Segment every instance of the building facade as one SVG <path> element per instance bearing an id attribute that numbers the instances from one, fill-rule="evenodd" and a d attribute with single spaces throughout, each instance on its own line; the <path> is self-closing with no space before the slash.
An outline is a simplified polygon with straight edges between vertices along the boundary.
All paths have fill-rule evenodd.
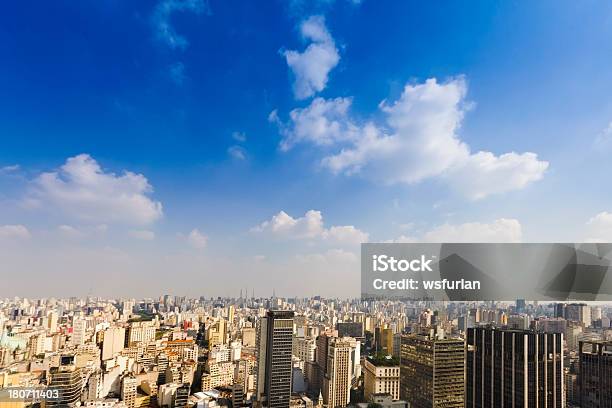
<path id="1" fill-rule="evenodd" d="M 501 329 L 489 327 L 468 328 L 467 338 L 466 373 L 466 408 L 485 407 L 561 408 L 565 407 L 563 353 L 563 333 L 543 333 L 525 330 Z"/>
<path id="2" fill-rule="evenodd" d="M 273 408 L 286 408 L 290 406 L 292 371 L 292 350 L 294 315 L 293 311 L 268 311 L 265 317 L 260 320 L 257 333 L 257 363 L 256 398 L 258 406 Z"/>
<path id="3" fill-rule="evenodd" d="M 579 344 L 579 378 L 580 404 L 581 408 L 612 407 L 612 342 L 595 341 L 581 342 Z"/>
<path id="4" fill-rule="evenodd" d="M 464 408 L 465 357 L 465 343 L 463 339 L 439 338 L 429 335 L 403 335 L 401 341 L 400 376 L 400 398 L 408 402 L 411 408 Z"/>

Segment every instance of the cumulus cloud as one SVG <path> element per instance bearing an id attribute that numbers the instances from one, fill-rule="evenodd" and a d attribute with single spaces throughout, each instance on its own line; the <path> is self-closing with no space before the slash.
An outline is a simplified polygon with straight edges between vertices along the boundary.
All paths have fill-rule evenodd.
<path id="1" fill-rule="evenodd" d="M 153 189 L 144 175 L 126 171 L 120 175 L 104 171 L 92 157 L 86 154 L 81 154 L 70 158 L 56 171 L 43 173 L 33 180 L 31 192 L 26 201 L 29 206 L 50 209 L 57 209 L 67 215 L 90 222 L 106 223 L 149 224 L 162 217 L 162 204 L 150 198 Z"/>
<path id="2" fill-rule="evenodd" d="M 368 241 L 368 234 L 354 227 L 355 226 L 333 226 L 326 230 L 324 234 L 324 238 L 330 241 L 339 243 L 356 244 L 356 245 Z"/>
<path id="3" fill-rule="evenodd" d="M 208 242 L 208 237 L 202 233 L 197 229 L 193 229 L 189 234 L 187 238 L 188 243 L 194 248 L 198 249 L 202 249 L 206 247 Z"/>
<path id="4" fill-rule="evenodd" d="M 281 148 L 285 150 L 298 142 L 308 142 L 315 145 L 334 145 L 337 151 L 322 158 L 321 164 L 334 173 L 349 175 L 358 174 L 375 182 L 389 185 L 398 183 L 413 184 L 434 178 L 443 179 L 455 189 L 472 199 L 480 199 L 489 195 L 520 189 L 541 178 L 548 167 L 548 162 L 539 160 L 535 152 L 519 153 L 511 152 L 500 155 L 484 151 L 472 153 L 468 145 L 460 139 L 458 133 L 464 117 L 471 105 L 465 101 L 467 85 L 462 76 L 440 84 L 436 79 L 429 79 L 423 83 L 406 85 L 399 99 L 393 102 L 384 101 L 379 105 L 384 118 L 384 124 L 377 124 L 372 121 L 358 125 L 349 115 L 351 100 L 346 98 L 327 100 L 316 98 L 308 107 L 292 110 L 289 123 L 283 123 L 275 116 L 271 119 L 278 124 L 282 137 Z"/>
<path id="5" fill-rule="evenodd" d="M 129 236 L 135 239 L 147 241 L 151 241 L 155 239 L 155 234 L 153 231 L 147 230 L 130 230 L 128 233 Z"/>
<path id="6" fill-rule="evenodd" d="M 330 71 L 337 65 L 340 59 L 339 53 L 334 41 L 325 24 L 325 20 L 323 16 L 311 16 L 300 24 L 300 31 L 302 38 L 311 42 L 303 52 L 292 50 L 283 51 L 283 54 L 289 67 L 292 71 L 295 79 L 293 86 L 294 95 L 298 99 L 305 99 L 326 88 Z"/>
<path id="7" fill-rule="evenodd" d="M 173 13 L 178 12 L 191 12 L 197 14 L 201 14 L 207 10 L 207 6 L 204 0 L 162 0 L 157 5 L 153 13 L 152 20 L 153 25 L 157 39 L 164 43 L 172 49 L 177 49 L 184 50 L 189 44 L 187 39 L 176 32 L 170 21 Z"/>
<path id="8" fill-rule="evenodd" d="M 493 194 L 503 193 L 514 190 L 519 190 L 531 183 L 540 180 L 549 166 L 548 162 L 539 160 L 537 154 L 530 152 L 520 154 L 513 152 L 502 154 L 497 156 L 490 152 L 480 151 L 465 158 L 465 160 L 450 168 L 445 176 L 451 184 L 452 188 L 461 192 L 472 199 L 477 200 Z"/>
<path id="9" fill-rule="evenodd" d="M 318 146 L 328 146 L 338 143 L 355 140 L 359 137 L 361 129 L 349 120 L 348 111 L 352 102 L 351 98 L 339 98 L 326 100 L 317 96 L 308 107 L 295 109 L 290 112 L 290 125 L 283 124 L 274 110 L 269 117 L 270 122 L 278 124 L 283 138 L 280 145 L 281 151 L 287 151 L 299 142 L 309 142 Z"/>
<path id="10" fill-rule="evenodd" d="M 228 148 L 227 152 L 229 155 L 231 157 L 238 160 L 245 160 L 246 158 L 246 150 L 242 147 L 237 145 L 233 145 Z"/>
<path id="11" fill-rule="evenodd" d="M 0 239 L 4 239 L 11 240 L 13 239 L 18 240 L 28 239 L 32 236 L 29 231 L 25 226 L 21 225 L 0 225 Z"/>
<path id="12" fill-rule="evenodd" d="M 320 239 L 330 243 L 339 244 L 357 244 L 368 241 L 368 234 L 352 226 L 332 226 L 328 228 L 324 227 L 323 217 L 321 211 L 309 210 L 302 217 L 294 218 L 285 212 L 281 211 L 270 219 L 251 229 L 252 232 L 264 233 L 268 233 L 281 238 L 292 239 Z"/>
<path id="13" fill-rule="evenodd" d="M 588 242 L 612 242 L 612 213 L 604 211 L 597 214 L 593 217 L 588 220 L 587 225 L 587 232 L 590 236 L 585 240 Z"/>

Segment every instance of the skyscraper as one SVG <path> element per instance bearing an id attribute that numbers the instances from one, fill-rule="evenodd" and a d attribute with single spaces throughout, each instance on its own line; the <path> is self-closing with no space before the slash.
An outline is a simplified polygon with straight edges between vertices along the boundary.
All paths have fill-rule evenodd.
<path id="1" fill-rule="evenodd" d="M 583 304 L 573 303 L 566 306 L 565 314 L 566 319 L 582 323 L 586 327 L 591 326 L 591 310 L 589 305 Z"/>
<path id="2" fill-rule="evenodd" d="M 328 345 L 326 374 L 323 383 L 323 393 L 324 403 L 331 408 L 347 406 L 350 401 L 350 394 L 352 371 L 353 366 L 351 357 L 352 351 L 352 345 L 348 338 L 332 338 Z"/>
<path id="3" fill-rule="evenodd" d="M 580 406 L 583 408 L 612 407 L 612 342 L 593 341 L 583 342 L 579 342 L 579 374 Z"/>
<path id="4" fill-rule="evenodd" d="M 328 347 L 331 337 L 324 333 L 316 338 L 315 360 L 314 367 L 312 378 L 309 384 L 310 390 L 315 395 L 322 392 L 323 380 L 324 380 L 327 368 L 327 359 Z"/>
<path id="5" fill-rule="evenodd" d="M 465 352 L 465 344 L 463 339 L 447 338 L 437 338 L 432 335 L 404 335 L 401 340 L 400 377 L 400 398 L 410 403 L 412 408 L 464 408 Z"/>
<path id="6" fill-rule="evenodd" d="M 466 391 L 466 408 L 487 407 L 559 408 L 565 407 L 563 360 L 563 342 L 561 333 L 542 333 L 525 330 L 499 329 L 490 327 L 468 328 L 466 362 L 467 366 Z"/>
<path id="7" fill-rule="evenodd" d="M 292 371 L 292 348 L 294 315 L 294 311 L 268 311 L 266 315 L 259 321 L 257 333 L 257 359 L 256 398 L 258 406 L 273 408 L 288 408 L 290 404 Z"/>

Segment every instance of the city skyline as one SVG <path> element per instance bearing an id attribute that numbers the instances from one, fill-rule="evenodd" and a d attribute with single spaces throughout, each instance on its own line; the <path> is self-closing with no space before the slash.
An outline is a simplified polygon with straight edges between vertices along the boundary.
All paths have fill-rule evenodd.
<path id="1" fill-rule="evenodd" d="M 303 299 L 196 299 L 168 294 L 142 302 L 131 299 L 109 300 L 85 298 L 0 301 L 0 403 L 10 402 L 19 406 L 25 392 L 36 389 L 48 406 L 72 406 L 128 408 L 255 408 L 266 407 L 289 408 L 366 408 L 370 403 L 385 408 L 438 408 L 509 404 L 522 407 L 601 408 L 612 399 L 608 373 L 612 368 L 612 305 L 589 305 L 582 303 L 538 303 L 518 299 L 513 302 L 419 302 L 342 300 L 317 298 Z"/>
<path id="2" fill-rule="evenodd" d="M 195 0 L 161 0 L 155 1 L 40 4 L 35 9 L 14 1 L 0 17 L 2 65 L 0 73 L 0 259 L 1 296 L 148 295 L 162 292 L 168 285 L 185 294 L 235 294 L 245 282 L 259 293 L 274 285 L 278 294 L 359 296 L 358 253 L 360 242 L 561 242 L 612 241 L 612 203 L 605 187 L 612 165 L 607 158 L 612 149 L 611 50 L 612 4 L 490 2 L 467 8 L 461 1 L 442 4 L 403 2 L 383 5 L 369 0 L 272 1 L 265 4 Z"/>

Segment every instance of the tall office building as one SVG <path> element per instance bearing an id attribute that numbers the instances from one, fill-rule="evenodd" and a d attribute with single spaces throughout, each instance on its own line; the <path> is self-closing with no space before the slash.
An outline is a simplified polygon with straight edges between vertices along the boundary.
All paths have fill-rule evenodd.
<path id="1" fill-rule="evenodd" d="M 326 406 L 331 408 L 347 406 L 350 401 L 350 393 L 353 365 L 351 356 L 353 348 L 352 342 L 346 339 L 354 340 L 351 338 L 332 338 L 328 345 L 326 374 L 323 383 L 323 399 Z"/>
<path id="2" fill-rule="evenodd" d="M 82 345 L 85 343 L 86 333 L 86 321 L 82 318 L 75 318 L 73 322 L 73 330 L 71 340 L 71 344 L 74 346 Z"/>
<path id="3" fill-rule="evenodd" d="M 47 327 L 49 331 L 50 334 L 55 333 L 57 332 L 58 324 L 58 319 L 59 317 L 57 312 L 56 311 L 52 311 L 48 313 L 48 320 Z M 2 329 L 0 326 L 0 334 Z"/>
<path id="4" fill-rule="evenodd" d="M 365 359 L 364 368 L 365 368 L 364 381 L 364 397 L 366 401 L 371 402 L 374 400 L 374 396 L 378 394 L 388 394 L 394 400 L 399 400 L 400 382 L 400 368 L 399 359 L 390 356 L 382 357 L 374 357 L 370 356 Z"/>
<path id="5" fill-rule="evenodd" d="M 315 360 L 312 371 L 313 371 L 312 376 L 309 372 L 310 381 L 309 386 L 310 391 L 315 395 L 321 393 L 324 380 L 327 368 L 327 359 L 328 347 L 331 337 L 327 333 L 323 333 L 316 338 Z"/>
<path id="6" fill-rule="evenodd" d="M 59 367 L 54 367 L 49 370 L 49 388 L 58 390 L 58 398 L 51 398 L 46 401 L 46 406 L 51 407 L 65 407 L 80 401 L 81 393 L 83 386 L 83 382 L 81 370 L 73 365 L 63 365 Z"/>
<path id="7" fill-rule="evenodd" d="M 560 318 L 565 318 L 566 316 L 566 304 L 562 303 L 557 303 L 554 308 L 555 312 L 555 317 Z"/>
<path id="8" fill-rule="evenodd" d="M 563 333 L 541 333 L 533 331 L 480 327 L 468 329 L 467 338 L 466 373 L 466 408 L 483 407 L 561 408 L 565 406 L 563 358 Z"/>
<path id="9" fill-rule="evenodd" d="M 259 321 L 257 333 L 257 357 L 256 400 L 258 406 L 273 408 L 286 408 L 290 406 L 292 371 L 292 350 L 294 315 L 294 311 L 268 311 L 266 315 Z"/>
<path id="10" fill-rule="evenodd" d="M 388 328 L 384 328 L 380 327 L 375 329 L 375 337 L 376 351 L 379 353 L 383 353 L 390 356 L 393 352 L 393 333 L 392 329 Z"/>
<path id="11" fill-rule="evenodd" d="M 579 344 L 579 376 L 580 404 L 581 408 L 612 407 L 612 342 L 595 341 L 581 342 Z"/>
<path id="12" fill-rule="evenodd" d="M 583 304 L 573 303 L 566 305 L 565 313 L 565 318 L 568 320 L 579 322 L 584 325 L 585 328 L 591 326 L 591 310 L 589 305 Z"/>
<path id="13" fill-rule="evenodd" d="M 113 357 L 124 349 L 125 339 L 125 328 L 121 327 L 110 327 L 104 331 L 104 335 L 102 345 L 102 360 L 107 360 Z"/>
<path id="14" fill-rule="evenodd" d="M 401 340 L 400 361 L 400 398 L 410 403 L 411 408 L 464 408 L 465 354 L 465 344 L 463 339 L 437 337 L 430 335 L 404 335 Z"/>

